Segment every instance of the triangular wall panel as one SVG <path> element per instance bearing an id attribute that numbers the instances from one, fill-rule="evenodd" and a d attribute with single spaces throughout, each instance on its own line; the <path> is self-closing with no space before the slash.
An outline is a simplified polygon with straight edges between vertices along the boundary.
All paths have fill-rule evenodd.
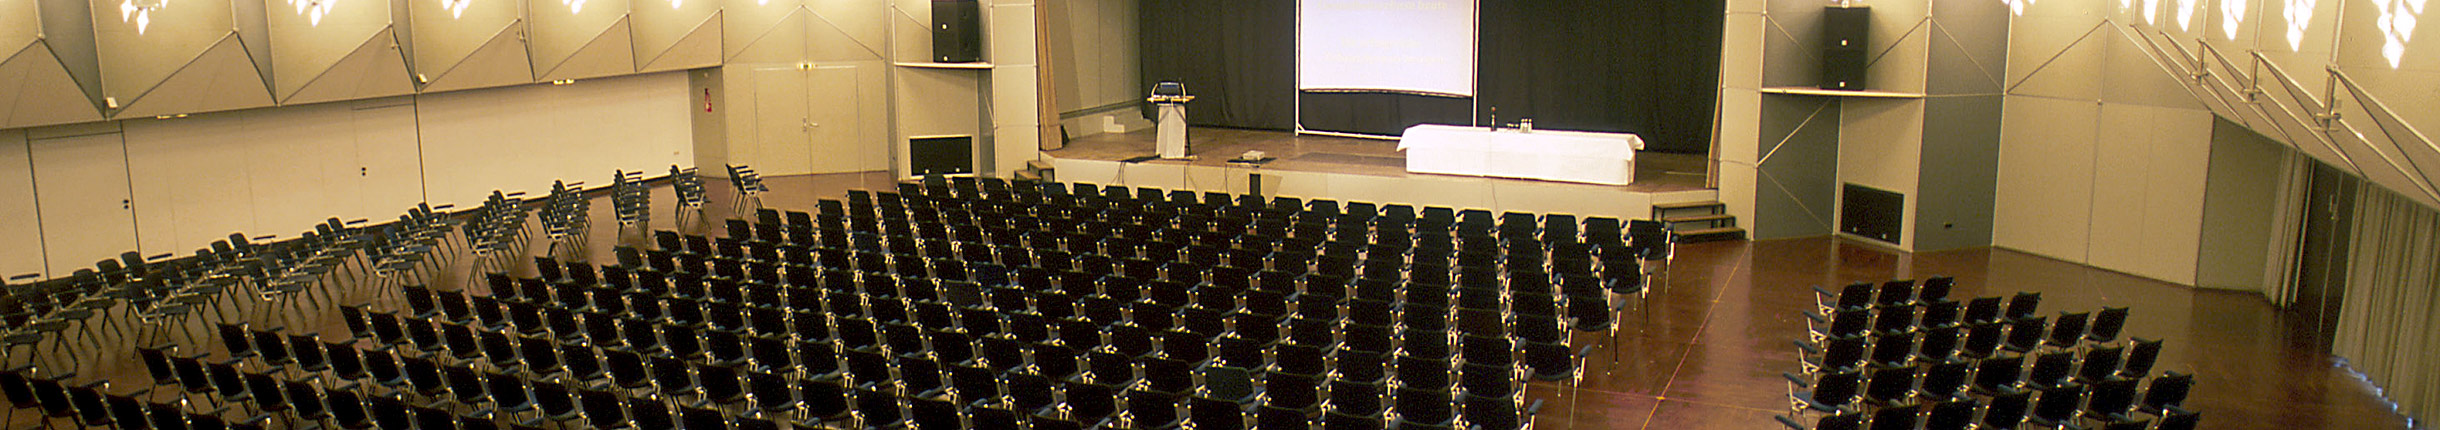
<path id="1" fill-rule="evenodd" d="M 635 72 L 635 61 L 629 20 L 621 18 L 563 61 L 541 72 L 541 80 L 575 79 L 630 74 Z"/>
<path id="2" fill-rule="evenodd" d="M 396 40 L 391 30 L 386 29 L 380 32 L 289 96 L 282 104 L 297 104 L 372 98 L 409 94 L 414 92 L 413 81 L 406 67 L 404 57 L 397 48 Z"/>
<path id="3" fill-rule="evenodd" d="M 423 93 L 524 84 L 533 82 L 532 68 L 521 31 L 521 26 L 511 24 L 457 64 L 434 73 L 422 89 Z"/>
<path id="4" fill-rule="evenodd" d="M 125 105 L 124 109 L 114 114 L 115 118 L 124 118 L 221 111 L 269 106 L 273 104 L 270 91 L 265 85 L 258 68 L 239 37 L 232 33 L 174 72 L 160 83 Z"/>
<path id="5" fill-rule="evenodd" d="M 651 54 L 647 57 L 639 57 L 639 72 L 652 72 L 687 69 L 720 65 L 720 55 L 723 51 L 722 32 L 725 12 L 717 12 L 665 51 Z"/>
<path id="6" fill-rule="evenodd" d="M 39 41 L 28 45 L 0 63 L 0 128 L 12 128 L 102 120 L 101 113 L 70 76 L 64 67 L 50 51 L 47 43 Z"/>

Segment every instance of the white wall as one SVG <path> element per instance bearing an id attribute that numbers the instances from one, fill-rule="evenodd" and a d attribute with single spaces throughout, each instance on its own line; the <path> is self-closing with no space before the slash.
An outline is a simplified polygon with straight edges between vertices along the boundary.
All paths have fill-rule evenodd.
<path id="1" fill-rule="evenodd" d="M 485 91 L 448 93 L 422 96 L 419 105 L 419 131 L 427 182 L 427 199 L 435 203 L 477 204 L 494 189 L 546 191 L 553 180 L 587 181 L 590 186 L 605 186 L 615 170 L 644 171 L 655 177 L 673 164 L 688 164 L 693 160 L 687 79 L 683 73 L 674 72 L 580 81 L 572 85 L 532 85 Z"/>
<path id="2" fill-rule="evenodd" d="M 1921 163 L 1923 142 L 1924 101 L 1918 99 L 1881 99 L 1852 98 L 1841 101 L 1837 169 L 1839 181 L 1897 193 L 1904 196 L 1899 242 L 1891 245 L 1912 250 Z M 1843 225 L 1844 220 L 1834 220 L 1834 226 Z M 1922 78 L 1912 80 L 1918 86 L 1922 85 Z M 1845 207 L 1842 201 L 1837 207 Z"/>
<path id="3" fill-rule="evenodd" d="M 0 203 L 0 219 L 11 220 L 0 224 L 0 243 L 8 244 L 0 247 L 0 277 L 14 276 L 19 274 L 44 272 L 45 263 L 41 243 L 42 237 L 36 207 L 34 203 L 35 195 L 30 154 L 23 130 L 0 131 Z"/>
<path id="4" fill-rule="evenodd" d="M 0 275 L 44 271 L 55 277 L 136 247 L 146 254 L 189 253 L 233 232 L 291 237 L 330 217 L 392 219 L 419 201 L 476 205 L 493 189 L 545 191 L 554 178 L 606 186 L 615 169 L 640 170 L 656 177 L 673 164 L 693 164 L 687 78 L 681 71 L 576 82 L 570 85 L 533 85 L 410 97 L 306 105 L 0 132 L 0 217 L 12 221 L 0 226 Z"/>

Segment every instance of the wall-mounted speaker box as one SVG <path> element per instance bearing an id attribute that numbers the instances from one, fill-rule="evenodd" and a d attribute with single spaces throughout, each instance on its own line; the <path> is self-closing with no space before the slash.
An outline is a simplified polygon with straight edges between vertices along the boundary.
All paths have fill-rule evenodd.
<path id="1" fill-rule="evenodd" d="M 1821 87 L 1825 89 L 1854 90 L 1863 90 L 1864 70 L 1869 60 L 1870 45 L 1869 40 L 1870 8 L 1863 6 L 1844 7 L 1838 6 L 1825 7 L 1822 20 L 1824 64 L 1822 68 L 1824 76 Z"/>
<path id="2" fill-rule="evenodd" d="M 980 61 L 981 39 L 979 5 L 977 0 L 932 0 L 933 61 L 943 63 L 967 63 Z"/>
<path id="3" fill-rule="evenodd" d="M 1900 243 L 1904 213 L 1904 194 L 1848 183 L 1843 188 L 1840 212 L 1840 231 L 1854 235 L 1894 244 Z"/>
<path id="4" fill-rule="evenodd" d="M 910 172 L 914 175 L 919 176 L 933 173 L 948 174 L 973 174 L 973 136 L 958 135 L 960 136 L 934 136 L 910 138 Z"/>
<path id="5" fill-rule="evenodd" d="M 1843 90 L 1865 90 L 1866 67 L 1870 60 L 1868 51 L 1860 48 L 1854 49 L 1828 49 L 1823 51 L 1822 79 L 1820 87 L 1824 89 Z"/>

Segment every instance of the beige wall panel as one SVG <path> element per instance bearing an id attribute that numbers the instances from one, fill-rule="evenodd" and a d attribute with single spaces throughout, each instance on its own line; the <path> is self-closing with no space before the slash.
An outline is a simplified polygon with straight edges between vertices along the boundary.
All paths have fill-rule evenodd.
<path id="1" fill-rule="evenodd" d="M 615 39 L 607 40 L 632 41 L 631 29 L 619 26 L 627 17 L 633 8 L 628 0 L 529 0 L 527 18 L 530 52 L 535 76 L 547 75 L 581 51 L 605 48 L 600 45 L 615 32 Z M 627 58 L 632 58 L 635 52 L 631 43 L 615 47 Z M 630 59 L 625 69 L 631 73 L 635 67 Z M 650 4 L 660 0 L 644 0 Z"/>
<path id="2" fill-rule="evenodd" d="M 248 204 L 232 204 L 228 202 L 253 202 L 247 145 L 242 136 L 247 125 L 238 113 L 215 113 L 170 120 L 143 119 L 123 121 L 127 142 L 125 162 L 129 171 L 133 198 L 140 203 L 135 209 L 142 250 L 148 254 L 191 252 L 237 231 L 257 235 L 254 209 Z"/>
<path id="3" fill-rule="evenodd" d="M 1934 32 L 1927 20 L 1930 2 L 1901 2 L 1872 2 L 1872 18 L 1868 37 L 1873 49 L 1869 51 L 1873 57 L 1867 68 L 1867 89 L 1917 93 L 1923 92 L 1928 63 L 1929 43 Z"/>
<path id="4" fill-rule="evenodd" d="M 2091 219 L 2089 223 L 2089 265 L 2184 284 L 2193 284 L 2199 244 L 2204 178 L 2208 169 L 2209 145 L 2209 116 L 2206 112 L 2133 105 L 2106 104 L 2101 107 L 2094 159 Z"/>
<path id="5" fill-rule="evenodd" d="M 684 73 L 656 74 L 580 81 L 572 85 L 531 85 L 498 90 L 427 95 L 421 98 L 422 146 L 428 197 L 435 203 L 475 204 L 494 189 L 545 192 L 553 180 L 583 181 L 594 186 L 606 185 L 614 170 L 657 172 L 693 160 L 686 106 L 689 101 Z M 551 154 L 546 157 L 522 157 L 509 154 Z"/>
<path id="6" fill-rule="evenodd" d="M 29 139 L 29 143 L 48 277 L 62 276 L 81 268 L 91 268 L 97 260 L 116 258 L 121 252 L 137 250 L 135 219 L 128 203 L 130 199 L 128 172 L 123 144 L 119 134 L 111 133 Z"/>
<path id="7" fill-rule="evenodd" d="M 802 68 L 771 65 L 747 69 L 739 87 L 753 93 L 751 103 L 738 106 L 754 110 L 749 128 L 755 131 L 749 140 L 741 141 L 731 163 L 754 166 L 762 174 L 777 176 L 813 173 L 816 158 L 810 133 L 819 127 L 832 126 L 826 122 L 816 123 L 811 118 L 807 99 L 789 96 L 795 94 L 808 94 L 809 71 Z"/>
<path id="8" fill-rule="evenodd" d="M 629 15 L 633 33 L 633 55 L 639 62 L 636 67 L 643 68 L 645 64 L 678 46 L 687 38 L 696 36 L 706 24 L 710 24 L 715 42 L 710 45 L 710 56 L 716 64 L 722 53 L 717 42 L 720 15 L 724 2 L 717 0 L 628 0 L 631 7 Z"/>
<path id="9" fill-rule="evenodd" d="M 552 81 L 632 74 L 636 71 L 636 60 L 627 21 L 622 19 L 614 24 L 585 46 L 556 64 L 546 66 L 542 63 L 536 63 L 537 70 L 544 70 L 537 79 L 543 81 Z"/>
<path id="10" fill-rule="evenodd" d="M 357 1 L 335 0 L 322 2 L 328 9 L 294 7 L 281 0 L 253 0 L 268 2 L 270 7 L 266 11 L 271 51 L 271 67 L 276 98 L 286 100 L 310 83 L 326 76 L 344 59 L 357 54 L 369 43 L 385 47 L 392 45 L 385 32 L 395 20 L 390 15 L 390 4 L 385 1 Z"/>
<path id="11" fill-rule="evenodd" d="M 893 146 L 903 148 L 908 144 L 906 138 L 914 136 L 961 135 L 980 135 L 980 80 L 976 74 L 987 72 L 978 70 L 899 68 L 893 76 L 897 99 L 896 110 L 898 131 Z M 902 173 L 908 170 L 908 160 L 900 159 L 895 168 Z"/>
<path id="12" fill-rule="evenodd" d="M 770 37 L 769 33 L 785 27 L 782 22 L 803 10 L 803 3 L 799 1 L 777 0 L 728 0 L 723 2 L 722 17 L 725 57 L 731 62 L 751 62 L 756 60 L 740 61 L 737 57 L 758 41 Z"/>
<path id="13" fill-rule="evenodd" d="M 750 34 L 739 34 L 735 26 L 723 31 L 725 37 L 730 39 L 725 44 L 731 51 L 725 62 L 732 64 L 777 63 L 800 63 L 809 59 L 807 33 L 815 20 L 811 15 L 800 10 L 793 10 L 778 23 Z M 723 20 L 730 21 L 729 17 L 724 15 Z"/>
<path id="14" fill-rule="evenodd" d="M 803 0 L 806 8 L 813 11 L 816 19 L 838 29 L 852 39 L 858 46 L 877 55 L 883 52 L 887 39 L 885 25 L 888 0 Z M 923 19 L 928 21 L 928 15 Z"/>
<path id="15" fill-rule="evenodd" d="M 27 45 L 12 57 L 0 61 L 0 128 L 10 128 L 92 121 L 102 119 L 100 114 L 44 42 Z"/>
<path id="16" fill-rule="evenodd" d="M 1770 30 L 1766 19 L 1758 13 L 1731 13 L 1724 16 L 1720 86 L 1727 88 L 1757 89 L 1761 86 L 1764 45 L 1764 35 Z"/>
<path id="17" fill-rule="evenodd" d="M 124 97 L 119 99 L 124 109 L 114 113 L 113 117 L 124 118 L 230 110 L 269 106 L 274 102 L 255 64 L 237 37 L 223 37 L 219 44 L 199 55 L 139 97 L 131 99 Z"/>
<path id="18" fill-rule="evenodd" d="M 1922 148 L 1924 105 L 1921 100 L 1893 100 L 1847 99 L 1841 105 L 1838 175 L 1840 181 L 1899 193 L 1905 197 L 1905 214 L 1915 214 Z M 1913 216 L 1908 215 L 1904 221 L 1898 244 L 1901 248 L 1912 248 Z"/>
<path id="19" fill-rule="evenodd" d="M 658 51 L 639 42 L 637 46 L 638 71 L 644 73 L 706 67 L 720 65 L 723 52 L 722 45 L 723 14 L 715 13 L 690 32 Z"/>
<path id="20" fill-rule="evenodd" d="M 2107 42 L 2104 54 L 2101 100 L 2110 103 L 2136 104 L 2147 106 L 2200 110 L 2205 108 L 2186 87 L 2182 79 L 2188 79 L 2160 61 L 2187 61 L 2179 58 L 2166 58 L 2158 60 L 2147 52 L 2149 48 L 2139 34 L 2131 32 L 2109 32 L 2097 36 Z M 2163 41 L 2160 49 L 2169 49 L 2168 56 L 2181 55 Z"/>
<path id="21" fill-rule="evenodd" d="M 416 113 L 417 109 L 410 99 L 399 98 L 351 103 L 351 131 L 354 138 L 356 161 L 356 206 L 352 211 L 336 212 L 343 220 L 392 218 L 424 199 L 425 188 Z"/>
<path id="22" fill-rule="evenodd" d="M 39 39 L 42 29 L 37 3 L 32 1 L 0 3 L 0 50 L 14 50 L 33 43 Z"/>
<path id="23" fill-rule="evenodd" d="M 283 95 L 282 104 L 289 105 L 345 100 L 354 100 L 403 95 L 414 92 L 414 82 L 406 66 L 404 53 L 400 51 L 393 33 L 386 29 L 358 47 L 356 51 L 343 58 L 296 91 Z"/>
<path id="24" fill-rule="evenodd" d="M 842 17 L 813 14 L 803 21 L 807 26 L 805 30 L 806 55 L 805 59 L 821 62 L 877 60 L 882 59 L 885 53 L 880 50 L 881 46 L 865 44 L 853 34 L 852 26 L 840 26 L 840 19 L 866 19 L 859 17 Z"/>
<path id="25" fill-rule="evenodd" d="M 2086 235 L 2093 208 L 2093 175 L 2098 106 L 2093 103 L 2035 97 L 2013 96 L 2005 97 L 1994 214 L 1994 245 L 2074 262 L 2088 261 L 2088 244 Z"/>
<path id="26" fill-rule="evenodd" d="M 0 219 L 17 220 L 0 224 L 0 239 L 14 245 L 0 248 L 0 278 L 29 273 L 44 273 L 45 267 L 42 231 L 37 210 L 33 168 L 23 130 L 0 130 Z"/>
<path id="27" fill-rule="evenodd" d="M 411 36 L 414 72 L 435 81 L 481 50 L 499 48 L 487 46 L 499 43 L 496 39 L 505 32 L 522 32 L 520 25 L 526 0 L 457 0 L 465 3 L 425 0 L 408 1 L 411 31 L 404 33 Z M 508 36 L 518 46 L 517 55 L 522 58 L 526 55 L 523 38 L 514 33 Z M 537 7 L 557 4 L 552 0 L 533 0 L 541 2 Z"/>
<path id="28" fill-rule="evenodd" d="M 522 26 L 512 25 L 497 33 L 489 42 L 457 62 L 442 66 L 419 60 L 417 74 L 429 82 L 420 90 L 427 93 L 523 84 L 533 82 L 533 64 L 527 53 L 527 45 L 524 40 Z M 423 45 L 417 44 L 419 53 Z"/>
<path id="29" fill-rule="evenodd" d="M 2100 95 L 2104 46 L 2111 30 L 2103 27 L 2100 19 L 2080 16 L 2066 17 L 2035 16 L 2030 14 L 2013 20 L 2011 27 L 2007 79 L 2009 94 L 2079 99 L 2097 99 Z M 2059 1 L 2052 1 L 2039 4 L 2070 3 Z"/>
<path id="30" fill-rule="evenodd" d="M 889 0 L 890 7 L 885 19 L 890 28 L 890 53 L 893 61 L 904 62 L 916 62 L 929 61 L 932 57 L 932 38 L 929 29 L 931 25 L 930 0 Z M 981 57 L 987 61 L 991 58 L 987 48 Z"/>
<path id="31" fill-rule="evenodd" d="M 988 19 L 983 25 L 986 48 L 987 60 L 999 66 L 1031 66 L 1037 64 L 1036 56 L 1039 50 L 1036 34 L 1035 7 L 1032 3 L 1013 4 L 1007 1 L 993 2 L 985 14 Z"/>
<path id="32" fill-rule="evenodd" d="M 103 78 L 104 95 L 126 103 L 140 97 L 174 73 L 188 66 L 189 62 L 208 49 L 221 42 L 223 37 L 234 34 L 234 17 L 230 2 L 200 1 L 164 2 L 166 6 L 143 13 L 146 22 L 140 34 L 133 14 L 121 14 L 122 2 L 96 1 L 90 3 Z"/>

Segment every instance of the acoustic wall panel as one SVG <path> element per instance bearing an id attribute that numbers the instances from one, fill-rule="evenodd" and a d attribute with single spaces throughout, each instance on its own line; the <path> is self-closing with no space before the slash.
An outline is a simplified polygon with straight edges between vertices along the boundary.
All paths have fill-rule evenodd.
<path id="1" fill-rule="evenodd" d="M 343 100 L 366 99 L 409 94 L 415 90 L 403 53 L 391 29 L 386 28 L 359 46 L 351 53 L 334 63 L 281 100 L 282 104 L 301 104 Z"/>
<path id="2" fill-rule="evenodd" d="M 2094 163 L 2096 132 L 2100 112 L 2096 103 L 2027 96 L 2008 96 L 2005 100 L 1994 208 L 1993 245 L 2075 262 L 2086 261 L 2088 248 L 2087 234 L 2093 213 Z"/>
<path id="3" fill-rule="evenodd" d="M 53 54 L 47 43 L 35 41 L 0 62 L 0 128 L 13 128 L 100 120 L 102 116 L 64 66 Z"/>
<path id="4" fill-rule="evenodd" d="M 510 26 L 495 34 L 490 40 L 457 62 L 440 70 L 439 74 L 423 75 L 428 69 L 418 70 L 419 78 L 429 79 L 420 91 L 427 93 L 522 84 L 533 82 L 533 70 L 526 52 L 527 48 L 522 31 L 522 26 Z"/>
<path id="5" fill-rule="evenodd" d="M 1911 250 L 1915 244 L 1911 222 L 1914 218 L 1924 141 L 1925 101 L 1918 99 L 1880 100 L 1879 99 L 1841 99 L 1836 165 L 1838 181 L 1888 191 L 1901 195 L 1900 234 L 1893 236 L 1892 245 Z"/>
<path id="6" fill-rule="evenodd" d="M 195 60 L 213 50 L 222 50 L 250 63 L 253 59 L 233 37 L 237 28 L 236 15 L 230 1 L 161 1 L 157 7 L 122 9 L 126 2 L 97 1 L 88 3 L 92 30 L 96 37 L 104 96 L 116 99 L 121 106 L 129 105 L 180 72 L 195 70 Z M 209 69 L 215 74 L 227 60 L 216 59 Z M 252 76 L 254 87 L 261 88 L 260 75 Z"/>
<path id="7" fill-rule="evenodd" d="M 630 74 L 634 72 L 636 62 L 627 20 L 621 19 L 588 44 L 566 57 L 560 63 L 543 68 L 544 63 L 537 63 L 539 80 L 551 81 Z"/>
<path id="8" fill-rule="evenodd" d="M 716 12 L 676 39 L 666 44 L 648 43 L 642 39 L 647 34 L 641 27 L 640 13 L 637 34 L 639 39 L 635 45 L 638 72 L 652 72 L 687 69 L 716 66 L 721 64 L 724 12 Z"/>
<path id="9" fill-rule="evenodd" d="M 112 116 L 126 118 L 233 110 L 269 106 L 274 103 L 269 88 L 264 85 L 258 66 L 234 32 L 219 38 L 219 42 L 133 100 L 122 98 L 123 108 Z"/>
<path id="10" fill-rule="evenodd" d="M 392 17 L 389 1 L 297 0 L 262 2 L 274 5 L 266 12 L 270 61 L 275 96 L 285 103 L 309 85 L 330 78 L 334 71 L 350 60 L 362 61 L 368 48 L 377 47 L 388 52 L 404 68 L 403 52 L 395 50 L 396 44 L 389 28 L 402 17 Z M 411 81 L 402 75 L 386 78 L 397 80 L 411 89 Z M 355 81 L 360 77 L 346 76 L 334 80 Z"/>
<path id="11" fill-rule="evenodd" d="M 605 62 L 598 58 L 609 54 L 588 51 L 619 50 L 617 57 L 628 60 L 619 68 L 621 73 L 632 73 L 635 67 L 632 29 L 626 22 L 633 8 L 628 0 L 566 0 L 560 1 L 538 0 L 529 2 L 526 17 L 528 42 L 534 76 L 539 80 L 563 79 L 552 75 L 598 76 L 597 72 L 585 70 L 563 71 L 563 65 L 579 54 L 598 57 L 580 61 L 582 65 L 595 66 Z M 665 0 L 646 0 L 647 3 L 660 3 L 666 8 Z"/>

